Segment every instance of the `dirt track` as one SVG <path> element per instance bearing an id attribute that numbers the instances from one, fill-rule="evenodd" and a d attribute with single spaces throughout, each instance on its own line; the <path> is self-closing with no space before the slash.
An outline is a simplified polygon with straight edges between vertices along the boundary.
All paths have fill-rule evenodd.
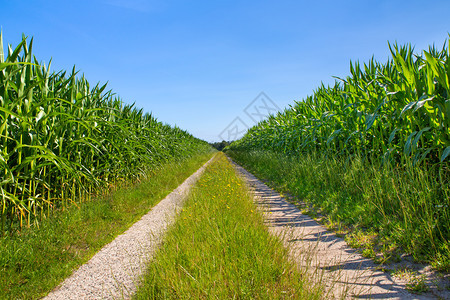
<path id="1" fill-rule="evenodd" d="M 363 257 L 355 250 L 347 246 L 344 240 L 326 229 L 308 216 L 302 214 L 294 205 L 289 203 L 282 197 L 240 166 L 234 164 L 237 170 L 245 179 L 255 197 L 255 201 L 263 210 L 269 230 L 282 238 L 289 249 L 292 259 L 296 261 L 300 269 L 313 275 L 314 280 L 327 283 L 327 298 L 341 298 L 402 299 L 434 299 L 439 298 L 434 294 L 419 295 L 411 294 L 405 290 L 405 282 L 392 278 L 389 274 L 376 270 L 376 265 L 369 259 Z M 141 275 L 145 270 L 145 265 L 159 245 L 166 228 L 172 223 L 190 188 L 197 181 L 207 163 L 164 199 L 139 221 L 96 254 L 91 260 L 76 271 L 44 299 L 105 299 L 130 298 L 136 289 Z M 437 294 L 443 299 L 450 299 L 448 289 Z"/>
<path id="2" fill-rule="evenodd" d="M 242 174 L 255 196 L 255 201 L 265 213 L 266 221 L 270 231 L 282 238 L 290 250 L 291 258 L 295 260 L 300 267 L 307 268 L 307 272 L 314 273 L 313 278 L 327 283 L 328 298 L 343 298 L 398 299 L 449 299 L 450 294 L 448 290 L 441 291 L 438 296 L 429 293 L 422 295 L 410 294 L 405 288 L 406 282 L 392 277 L 387 273 L 378 270 L 372 260 L 363 257 L 356 250 L 349 247 L 343 239 L 337 236 L 308 216 L 301 213 L 297 207 L 287 201 L 277 192 L 270 188 L 237 164 L 234 164 L 238 172 Z"/>
<path id="3" fill-rule="evenodd" d="M 139 283 L 139 279 L 145 270 L 145 266 L 162 241 L 163 235 L 181 208 L 188 193 L 206 167 L 213 160 L 211 159 L 155 206 L 144 216 L 124 233 L 109 244 L 105 246 L 86 263 L 77 270 L 58 287 L 47 296 L 45 300 L 62 299 L 128 299 L 136 290 Z"/>

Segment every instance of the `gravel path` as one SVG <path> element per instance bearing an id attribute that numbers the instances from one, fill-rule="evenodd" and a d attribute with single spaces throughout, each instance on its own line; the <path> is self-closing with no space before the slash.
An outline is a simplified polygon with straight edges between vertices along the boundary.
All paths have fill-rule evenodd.
<path id="1" fill-rule="evenodd" d="M 238 165 L 234 163 L 238 172 L 242 174 L 255 196 L 255 202 L 264 210 L 267 224 L 271 232 L 280 236 L 289 248 L 291 256 L 302 268 L 306 268 L 315 280 L 326 282 L 328 298 L 344 298 L 399 299 L 437 299 L 432 295 L 416 295 L 405 291 L 405 283 L 395 279 L 385 272 L 376 270 L 376 265 L 369 259 L 363 257 L 355 250 L 349 247 L 342 238 L 338 237 L 308 216 L 303 214 L 294 205 L 289 203 L 277 192 L 271 189 L 254 176 Z"/>
<path id="2" fill-rule="evenodd" d="M 187 179 L 176 189 L 154 207 L 144 216 L 124 233 L 120 235 L 113 241 L 105 246 L 87 262 L 83 265 L 45 298 L 46 300 L 55 299 L 128 299 L 136 291 L 139 279 L 145 270 L 145 266 L 162 241 L 162 237 L 168 226 L 174 221 L 175 217 L 181 208 L 190 188 L 197 180 L 206 167 L 212 160 L 212 158 Z"/>

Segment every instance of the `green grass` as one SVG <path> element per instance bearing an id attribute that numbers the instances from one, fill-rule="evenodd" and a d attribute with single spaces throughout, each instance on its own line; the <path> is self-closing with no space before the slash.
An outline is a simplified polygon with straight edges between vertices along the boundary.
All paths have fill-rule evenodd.
<path id="1" fill-rule="evenodd" d="M 93 201 L 77 205 L 56 212 L 49 218 L 43 221 L 39 228 L 35 227 L 26 228 L 11 236 L 0 237 L 0 299 L 36 299 L 45 295 L 72 272 L 76 268 L 84 263 L 106 244 L 128 228 L 151 208 L 180 184 L 212 156 L 211 152 L 205 154 L 193 156 L 177 162 L 168 163 L 153 171 L 138 184 L 123 187 L 104 196 L 100 196 Z"/>
<path id="2" fill-rule="evenodd" d="M 449 182 L 443 186 L 436 183 L 434 174 L 417 169 L 411 172 L 382 165 L 374 162 L 370 163 L 357 158 L 347 161 L 318 154 L 293 155 L 279 154 L 268 151 L 228 151 L 227 154 L 263 180 L 267 180 L 270 185 L 283 192 L 287 192 L 312 207 L 316 207 L 319 213 L 326 215 L 323 222 L 331 227 L 347 234 L 346 239 L 349 244 L 362 249 L 363 253 L 379 262 L 386 262 L 390 260 L 397 260 L 402 253 L 412 254 L 416 260 L 430 263 L 438 270 L 446 272 L 450 271 L 450 245 L 449 241 L 450 229 L 450 210 L 448 205 L 442 205 L 444 196 L 450 194 Z"/>
<path id="3" fill-rule="evenodd" d="M 405 288 L 409 291 L 416 294 L 421 294 L 429 291 L 429 287 L 427 284 L 425 275 L 420 275 L 415 271 L 411 270 L 407 268 L 400 268 L 398 269 L 390 272 L 393 277 L 401 278 L 400 279 L 407 281 Z"/>
<path id="4" fill-rule="evenodd" d="M 262 215 L 255 206 L 242 179 L 236 176 L 235 170 L 221 152 L 213 163 L 209 165 L 191 193 L 177 221 L 170 229 L 161 248 L 149 264 L 147 273 L 135 299 L 315 299 L 321 298 L 320 286 L 312 284 L 305 275 L 301 274 L 287 258 L 288 252 L 280 240 L 270 234 L 264 224 Z"/>

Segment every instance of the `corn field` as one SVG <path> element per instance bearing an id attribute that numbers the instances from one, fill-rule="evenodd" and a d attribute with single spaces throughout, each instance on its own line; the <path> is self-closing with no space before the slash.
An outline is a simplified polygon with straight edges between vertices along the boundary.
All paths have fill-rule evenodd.
<path id="1" fill-rule="evenodd" d="M 403 46 L 389 45 L 392 58 L 387 63 L 381 64 L 373 59 L 362 65 L 358 62 L 349 64 L 351 75 L 343 79 L 337 78 L 334 86 L 321 86 L 310 96 L 287 109 L 261 122 L 249 130 L 243 138 L 232 145 L 234 149 L 264 149 L 287 153 L 300 154 L 304 152 L 317 151 L 335 154 L 341 156 L 349 156 L 356 155 L 404 166 L 410 164 L 414 166 L 426 164 L 447 167 L 450 156 L 450 72 L 449 49 L 445 44 L 442 50 L 431 47 L 417 56 L 410 45 Z"/>
<path id="2" fill-rule="evenodd" d="M 54 208 L 90 199 L 93 194 L 102 192 L 121 182 L 136 180 L 150 169 L 154 168 L 166 161 L 181 158 L 210 148 L 206 142 L 199 140 L 182 130 L 158 122 L 154 117 L 131 105 L 126 105 L 110 91 L 106 91 L 106 85 L 91 86 L 84 76 L 79 77 L 74 69 L 70 72 L 50 72 L 51 60 L 48 66 L 40 64 L 32 54 L 33 39 L 28 43 L 26 38 L 14 49 L 8 46 L 7 55 L 3 49 L 2 37 L 0 33 L 0 155 L 1 233 L 5 233 L 13 226 L 31 225 Z"/>
<path id="3" fill-rule="evenodd" d="M 448 270 L 450 253 L 449 239 L 450 193 L 450 70 L 449 49 L 445 43 L 440 51 L 433 46 L 417 55 L 410 45 L 389 44 L 392 57 L 384 65 L 372 58 L 368 63 L 350 63 L 350 76 L 337 78 L 333 86 L 320 86 L 312 95 L 250 128 L 246 134 L 228 147 L 234 158 L 245 162 L 269 177 L 273 176 L 282 187 L 289 186 L 291 190 L 322 207 L 326 207 L 335 220 L 357 226 L 361 224 L 379 233 L 394 245 L 400 245 L 417 259 L 431 261 L 437 269 Z M 298 177 L 305 172 L 315 174 L 308 184 Z M 258 164 L 270 165 L 276 164 L 272 171 Z M 293 162 L 281 166 L 284 160 Z"/>

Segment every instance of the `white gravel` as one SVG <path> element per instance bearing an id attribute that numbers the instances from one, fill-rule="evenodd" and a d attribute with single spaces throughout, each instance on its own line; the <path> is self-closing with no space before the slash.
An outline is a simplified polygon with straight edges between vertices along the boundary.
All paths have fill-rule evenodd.
<path id="1" fill-rule="evenodd" d="M 438 298 L 447 299 L 448 293 L 442 296 L 429 293 L 421 295 L 411 294 L 405 290 L 405 282 L 392 277 L 387 273 L 377 270 L 372 260 L 365 258 L 354 249 L 350 248 L 343 239 L 337 236 L 308 216 L 302 214 L 298 208 L 284 199 L 280 194 L 270 188 L 237 164 L 233 163 L 238 172 L 243 176 L 255 197 L 255 202 L 263 210 L 269 231 L 281 237 L 289 249 L 291 258 L 304 270 L 309 273 L 314 281 L 326 283 L 327 289 L 327 299 L 336 298 L 405 299 L 434 299 Z"/>
<path id="2" fill-rule="evenodd" d="M 187 179 L 175 190 L 155 206 L 144 216 L 124 233 L 120 235 L 113 241 L 105 246 L 86 263 L 77 270 L 59 286 L 44 299 L 48 300 L 53 299 L 128 299 L 136 290 L 141 276 L 145 271 L 145 266 L 162 241 L 162 237 L 167 228 L 174 220 L 181 208 L 190 188 L 197 180 L 206 167 L 212 160 L 212 158 Z"/>

